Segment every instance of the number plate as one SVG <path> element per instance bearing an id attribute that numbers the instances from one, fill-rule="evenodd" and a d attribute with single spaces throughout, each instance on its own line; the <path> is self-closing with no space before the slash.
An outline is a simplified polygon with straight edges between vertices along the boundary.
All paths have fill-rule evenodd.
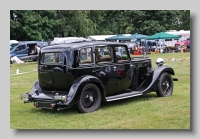
<path id="1" fill-rule="evenodd" d="M 40 108 L 52 109 L 50 106 L 51 103 L 49 102 L 37 102 L 37 107 Z"/>

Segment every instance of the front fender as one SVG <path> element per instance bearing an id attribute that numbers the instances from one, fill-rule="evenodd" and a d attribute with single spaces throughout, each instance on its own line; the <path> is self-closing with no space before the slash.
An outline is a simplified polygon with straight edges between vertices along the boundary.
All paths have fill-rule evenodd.
<path id="1" fill-rule="evenodd" d="M 78 100 L 80 96 L 82 90 L 85 84 L 89 83 L 93 83 L 98 86 L 102 95 L 102 98 L 105 98 L 105 92 L 103 84 L 97 77 L 89 75 L 86 75 L 82 76 L 75 80 L 69 91 L 67 98 L 67 105 L 71 104 L 75 104 Z"/>
<path id="2" fill-rule="evenodd" d="M 175 75 L 175 73 L 173 69 L 171 67 L 167 66 L 160 66 L 162 67 L 155 68 L 152 72 L 150 76 L 152 76 L 152 78 L 151 82 L 148 87 L 144 90 L 141 92 L 144 93 L 154 91 L 158 90 L 157 89 L 157 86 L 158 80 L 160 76 L 163 72 L 166 72 L 172 75 Z"/>

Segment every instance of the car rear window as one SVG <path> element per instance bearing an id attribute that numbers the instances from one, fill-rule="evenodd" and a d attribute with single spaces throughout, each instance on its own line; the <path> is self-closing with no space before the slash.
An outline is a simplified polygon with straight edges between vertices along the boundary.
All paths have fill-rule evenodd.
<path id="1" fill-rule="evenodd" d="M 63 54 L 60 52 L 49 52 L 47 53 L 43 53 L 42 56 L 41 63 L 47 64 L 51 64 L 58 63 L 62 64 L 63 60 Z"/>

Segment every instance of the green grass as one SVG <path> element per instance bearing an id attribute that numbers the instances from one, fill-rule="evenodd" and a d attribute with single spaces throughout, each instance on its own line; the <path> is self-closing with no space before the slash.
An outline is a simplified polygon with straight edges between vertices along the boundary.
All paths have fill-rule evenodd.
<path id="1" fill-rule="evenodd" d="M 57 111 L 38 109 L 33 106 L 33 103 L 24 104 L 20 97 L 20 93 L 28 92 L 37 78 L 37 66 L 36 61 L 30 64 L 24 65 L 11 65 L 10 70 L 10 74 L 15 74 L 17 69 L 19 69 L 19 72 L 30 72 L 23 74 L 10 76 L 10 128 L 13 129 L 190 129 L 190 53 L 171 53 L 167 54 L 158 54 L 148 55 L 152 60 L 153 67 L 156 67 L 155 62 L 158 57 L 164 58 L 166 65 L 170 66 L 174 69 L 176 74 L 174 77 L 176 77 L 180 80 L 178 82 L 174 82 L 174 90 L 172 96 L 168 97 L 157 97 L 155 92 L 142 96 L 115 101 L 111 102 L 103 103 L 102 104 L 99 110 L 94 112 L 85 114 L 81 114 L 77 112 L 76 108 L 71 108 L 61 111 Z M 170 61 L 173 57 L 180 60 L 174 61 Z M 179 61 L 183 58 L 187 58 L 183 61 Z"/>

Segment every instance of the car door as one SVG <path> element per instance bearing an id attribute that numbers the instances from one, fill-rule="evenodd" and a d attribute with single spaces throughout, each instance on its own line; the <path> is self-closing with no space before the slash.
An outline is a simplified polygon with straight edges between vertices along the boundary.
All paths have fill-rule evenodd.
<path id="1" fill-rule="evenodd" d="M 93 75 L 100 79 L 104 86 L 106 94 L 106 96 L 109 96 L 114 94 L 118 92 L 118 88 L 117 79 L 116 74 L 117 76 L 117 68 L 114 62 L 113 49 L 113 47 L 112 46 L 104 45 L 97 45 L 99 46 L 95 46 L 95 59 L 96 67 L 94 71 L 93 70 Z"/>
<path id="2" fill-rule="evenodd" d="M 56 90 L 58 91 L 65 90 L 69 89 L 68 86 L 69 79 L 67 77 L 68 75 L 66 73 L 66 57 L 61 53 L 63 52 L 47 52 L 42 54 L 41 64 L 39 66 L 39 75 L 40 85 L 44 87 L 42 88 L 45 90 Z"/>
<path id="3" fill-rule="evenodd" d="M 21 44 L 19 45 L 15 48 L 14 53 L 18 58 L 23 57 L 28 55 L 26 44 Z"/>
<path id="4" fill-rule="evenodd" d="M 123 92 L 130 86 L 131 82 L 130 73 L 130 69 L 132 65 L 130 63 L 130 57 L 127 47 L 124 45 L 116 45 L 114 46 L 116 61 L 117 73 L 116 73 L 118 88 L 118 92 Z"/>
<path id="5" fill-rule="evenodd" d="M 80 77 L 84 75 L 90 75 L 94 73 L 92 72 L 94 69 L 95 68 L 94 63 L 93 57 L 92 46 L 89 46 L 81 48 L 78 52 L 79 54 L 79 64 L 76 70 L 77 70 L 78 77 Z"/>

